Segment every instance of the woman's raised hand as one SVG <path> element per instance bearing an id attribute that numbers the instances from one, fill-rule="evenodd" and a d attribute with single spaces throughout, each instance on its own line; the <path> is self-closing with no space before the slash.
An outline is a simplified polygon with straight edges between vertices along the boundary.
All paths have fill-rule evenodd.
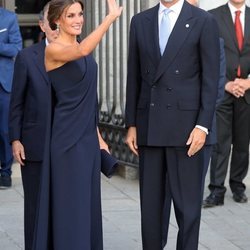
<path id="1" fill-rule="evenodd" d="M 107 0 L 108 8 L 109 11 L 108 14 L 109 15 L 115 18 L 115 19 L 119 17 L 121 15 L 123 8 L 124 7 L 119 6 L 116 2 L 116 0 Z"/>

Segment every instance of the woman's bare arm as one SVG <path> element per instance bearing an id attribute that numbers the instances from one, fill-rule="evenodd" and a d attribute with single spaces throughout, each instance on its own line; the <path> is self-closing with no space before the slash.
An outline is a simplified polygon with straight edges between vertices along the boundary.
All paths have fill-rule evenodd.
<path id="1" fill-rule="evenodd" d="M 46 49 L 46 67 L 47 71 L 60 66 L 66 62 L 78 59 L 89 54 L 94 50 L 101 40 L 104 35 L 107 31 L 112 23 L 120 16 L 123 8 L 118 6 L 115 0 L 107 0 L 109 8 L 109 14 L 105 18 L 101 24 L 88 36 L 80 43 L 76 43 L 72 45 L 66 45 L 55 42 L 50 44 Z"/>

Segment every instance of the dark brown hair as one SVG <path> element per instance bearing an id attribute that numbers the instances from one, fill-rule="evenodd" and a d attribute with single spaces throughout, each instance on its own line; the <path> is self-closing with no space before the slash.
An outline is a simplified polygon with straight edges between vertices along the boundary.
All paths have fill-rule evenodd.
<path id="1" fill-rule="evenodd" d="M 48 18 L 49 24 L 51 29 L 54 30 L 56 29 L 56 25 L 55 21 L 57 21 L 60 17 L 66 8 L 70 6 L 75 3 L 79 3 L 81 6 L 83 11 L 84 9 L 84 5 L 82 1 L 80 0 L 53 0 L 50 2 L 48 14 Z"/>

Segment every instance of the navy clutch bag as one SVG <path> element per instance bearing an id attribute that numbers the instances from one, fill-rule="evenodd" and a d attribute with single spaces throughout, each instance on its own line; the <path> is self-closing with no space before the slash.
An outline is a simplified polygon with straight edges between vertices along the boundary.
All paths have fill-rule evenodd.
<path id="1" fill-rule="evenodd" d="M 117 159 L 110 154 L 105 150 L 103 149 L 101 149 L 101 171 L 106 177 L 111 178 L 115 171 L 118 165 L 118 163 Z"/>

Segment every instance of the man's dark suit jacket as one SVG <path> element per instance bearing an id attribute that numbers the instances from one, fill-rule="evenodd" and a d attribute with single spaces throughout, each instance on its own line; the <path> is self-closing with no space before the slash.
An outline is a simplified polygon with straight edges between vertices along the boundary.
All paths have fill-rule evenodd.
<path id="1" fill-rule="evenodd" d="M 226 80 L 226 64 L 224 48 L 224 40 L 220 38 L 220 77 L 218 87 L 218 93 L 216 103 L 216 108 L 221 103 L 224 97 Z M 214 116 L 211 131 L 209 131 L 210 140 L 211 144 L 215 144 L 217 141 L 217 135 L 216 118 L 216 114 L 214 114 Z"/>
<path id="2" fill-rule="evenodd" d="M 233 81 L 237 76 L 237 70 L 239 63 L 241 67 L 241 78 L 247 78 L 250 73 L 250 14 L 250 8 L 246 6 L 245 15 L 244 43 L 241 53 L 238 48 L 237 39 L 235 34 L 235 30 L 234 25 L 231 14 L 228 4 L 226 4 L 210 11 L 214 16 L 219 26 L 220 36 L 224 39 L 225 45 L 224 44 L 226 59 L 226 75 L 227 81 Z M 250 104 L 250 89 L 245 94 L 245 99 L 248 104 Z"/>
<path id="3" fill-rule="evenodd" d="M 15 72 L 13 80 L 12 92 L 10 105 L 9 128 L 10 143 L 15 140 L 20 140 L 23 145 L 24 144 L 26 160 L 31 161 L 41 161 L 43 157 L 43 153 L 47 115 L 48 89 L 48 79 L 44 64 L 44 58 L 45 42 L 44 41 L 27 48 L 23 49 L 17 56 L 15 64 Z"/>
<path id="4" fill-rule="evenodd" d="M 136 126 L 137 130 L 137 141 L 138 145 L 158 146 L 185 146 L 188 138 L 195 125 L 199 125 L 211 129 L 217 95 L 219 76 L 219 37 L 216 22 L 212 15 L 191 5 L 185 1 L 181 13 L 169 38 L 168 43 L 163 56 L 161 58 L 158 37 L 158 15 L 159 5 L 134 16 L 131 22 L 130 43 L 128 63 L 127 97 L 126 108 L 126 127 Z M 210 137 L 208 134 L 206 144 L 211 144 Z"/>

